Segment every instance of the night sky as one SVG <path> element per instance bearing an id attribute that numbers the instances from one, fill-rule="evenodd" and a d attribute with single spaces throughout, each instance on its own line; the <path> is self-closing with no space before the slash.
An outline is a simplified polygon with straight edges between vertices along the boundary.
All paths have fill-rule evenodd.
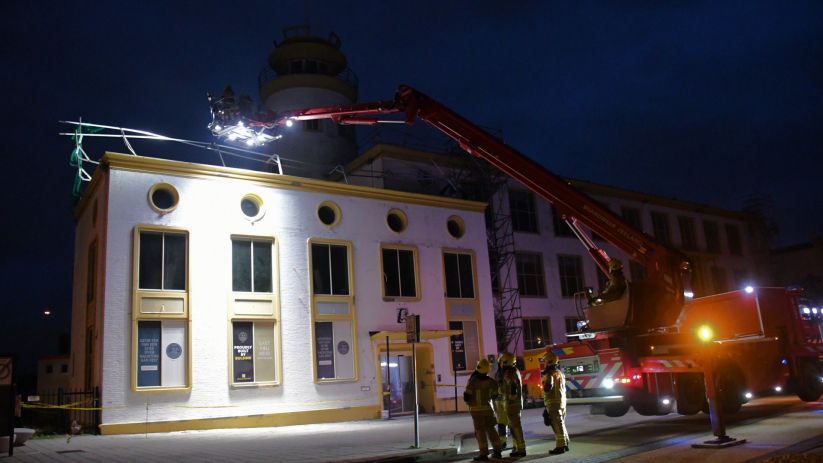
<path id="1" fill-rule="evenodd" d="M 2 115 L 2 253 L 0 257 L 0 353 L 14 351 L 33 363 L 36 356 L 57 353 L 57 334 L 69 331 L 74 251 L 71 192 L 75 172 L 68 164 L 74 142 L 57 134 L 66 129 L 58 120 L 76 120 L 150 131 L 183 139 L 213 141 L 205 128 L 210 119 L 205 92 L 219 93 L 227 83 L 257 99 L 257 77 L 284 28 L 309 22 L 314 36 L 339 35 L 351 69 L 360 77 L 360 102 L 391 99 L 398 84 L 407 84 L 435 98 L 477 124 L 501 129 L 506 142 L 561 175 L 736 210 L 741 209 L 740 197 L 757 192 L 772 196 L 783 246 L 807 240 L 810 234 L 823 232 L 823 214 L 820 207 L 823 143 L 823 1 L 565 2 L 381 2 L 313 0 L 264 2 L 7 2 L 0 17 L 0 84 L 6 105 Z M 140 155 L 214 163 L 213 154 L 171 143 L 132 142 Z M 106 150 L 127 152 L 120 140 L 87 140 L 84 146 L 94 160 Z"/>

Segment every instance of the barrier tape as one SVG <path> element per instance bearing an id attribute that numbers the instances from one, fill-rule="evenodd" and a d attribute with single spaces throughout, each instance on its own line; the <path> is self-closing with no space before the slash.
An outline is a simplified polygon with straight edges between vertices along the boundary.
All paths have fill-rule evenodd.
<path id="1" fill-rule="evenodd" d="M 240 405 L 232 406 L 185 406 L 161 404 L 155 404 L 145 403 L 138 405 L 110 407 L 73 407 L 94 400 L 89 399 L 84 401 L 63 405 L 39 404 L 35 402 L 24 402 L 21 404 L 23 408 L 38 409 L 82 410 L 106 410 L 128 408 L 143 408 L 148 406 L 174 408 L 207 409 L 232 408 L 259 407 L 259 404 Z M 359 399 L 344 399 L 321 401 L 280 404 L 283 405 L 302 405 L 328 403 L 351 402 L 369 400 L 374 400 L 374 398 L 361 398 Z"/>

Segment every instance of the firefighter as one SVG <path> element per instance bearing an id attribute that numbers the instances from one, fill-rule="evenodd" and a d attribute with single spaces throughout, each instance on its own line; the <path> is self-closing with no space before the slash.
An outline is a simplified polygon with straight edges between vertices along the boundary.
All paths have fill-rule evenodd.
<path id="1" fill-rule="evenodd" d="M 488 442 L 486 436 L 491 440 L 493 448 L 492 458 L 502 458 L 501 452 L 502 448 L 500 440 L 495 428 L 496 421 L 491 402 L 498 398 L 499 394 L 496 381 L 489 377 L 491 366 L 488 360 L 482 359 L 477 362 L 476 370 L 470 377 L 463 396 L 468 406 L 472 419 L 478 444 L 480 455 L 474 458 L 475 461 L 488 461 Z"/>
<path id="2" fill-rule="evenodd" d="M 559 356 L 549 351 L 542 357 L 546 366 L 542 374 L 543 390 L 544 403 L 548 411 L 556 438 L 556 448 L 548 453 L 556 455 L 569 451 L 569 438 L 565 427 L 566 405 L 566 394 L 565 377 L 561 369 L 558 366 Z"/>
<path id="3" fill-rule="evenodd" d="M 508 424 L 505 412 L 502 409 L 501 401 L 494 401 L 493 404 L 496 414 L 498 435 L 500 436 L 502 444 L 502 449 L 507 449 L 507 430 L 506 428 Z M 502 377 L 503 373 L 503 370 L 500 364 L 500 359 L 503 354 L 502 352 L 498 357 L 497 367 L 494 378 L 498 383 L 498 389 L 501 390 L 503 381 Z"/>
<path id="4" fill-rule="evenodd" d="M 590 304 L 594 305 L 617 301 L 622 297 L 627 287 L 626 277 L 623 274 L 623 265 L 621 261 L 617 259 L 611 259 L 608 264 L 610 279 L 603 291 L 597 297 L 591 294 L 587 294 Z"/>
<path id="5" fill-rule="evenodd" d="M 515 365 L 515 357 L 512 353 L 506 352 L 500 355 L 499 364 L 503 372 L 502 377 L 502 388 L 500 388 L 502 409 L 505 413 L 506 417 L 512 436 L 514 449 L 510 455 L 512 457 L 521 457 L 526 456 L 525 444 L 521 421 L 521 412 L 523 407 L 522 386 L 522 382 L 520 373 Z"/>

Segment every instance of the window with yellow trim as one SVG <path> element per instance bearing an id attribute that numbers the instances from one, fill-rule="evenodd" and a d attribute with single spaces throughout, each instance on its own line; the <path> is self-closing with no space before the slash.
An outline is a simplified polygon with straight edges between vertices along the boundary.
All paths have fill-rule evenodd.
<path id="1" fill-rule="evenodd" d="M 309 243 L 311 284 L 312 288 L 312 324 L 314 368 L 316 381 L 345 380 L 357 380 L 357 370 L 356 323 L 354 301 L 354 285 L 352 279 L 352 244 L 346 241 L 312 239 Z"/>
<path id="2" fill-rule="evenodd" d="M 380 248 L 381 256 L 381 268 L 383 297 L 398 300 L 418 300 L 420 296 L 418 288 L 419 284 L 417 254 L 416 248 L 412 246 L 391 244 L 381 244 Z"/>
<path id="3" fill-rule="evenodd" d="M 279 338 L 279 311 L 276 240 L 272 237 L 242 236 L 231 236 L 232 265 L 231 272 L 231 287 L 229 305 L 230 384 L 234 386 L 275 384 L 279 383 Z"/>
<path id="4" fill-rule="evenodd" d="M 134 262 L 133 333 L 133 386 L 135 391 L 169 390 L 187 390 L 190 386 L 190 343 L 188 302 L 189 298 L 189 234 L 187 230 L 171 227 L 140 225 L 135 228 Z"/>
<path id="5" fill-rule="evenodd" d="M 475 256 L 473 252 L 453 249 L 443 251 L 444 283 L 448 325 L 450 330 L 458 330 L 463 332 L 458 335 L 451 336 L 451 366 L 453 371 L 467 374 L 474 370 L 477 361 L 483 358 L 482 343 L 482 334 L 479 301 L 476 290 L 477 284 L 475 266 Z"/>

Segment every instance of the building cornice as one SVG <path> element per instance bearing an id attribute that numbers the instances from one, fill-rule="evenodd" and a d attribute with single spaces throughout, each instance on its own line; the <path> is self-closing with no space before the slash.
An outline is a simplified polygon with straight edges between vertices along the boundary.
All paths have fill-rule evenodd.
<path id="1" fill-rule="evenodd" d="M 171 175 L 189 178 L 225 178 L 241 180 L 272 188 L 338 195 L 385 201 L 445 208 L 473 212 L 484 212 L 487 203 L 451 198 L 352 185 L 328 181 L 289 176 L 250 170 L 185 162 L 106 152 L 101 161 L 101 166 L 107 166 L 111 169 L 129 171 Z M 93 177 L 92 182 L 101 174 L 98 168 Z"/>

